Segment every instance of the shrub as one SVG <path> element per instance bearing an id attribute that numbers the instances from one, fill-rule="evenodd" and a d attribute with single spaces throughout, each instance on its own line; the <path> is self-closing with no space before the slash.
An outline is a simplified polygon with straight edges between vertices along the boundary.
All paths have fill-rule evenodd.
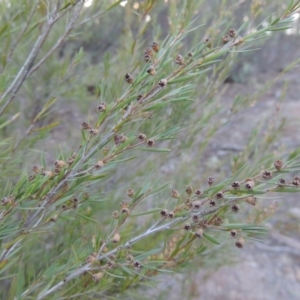
<path id="1" fill-rule="evenodd" d="M 167 9 L 158 1 L 152 0 L 129 3 L 124 7 L 126 1 L 94 1 L 91 7 L 84 1 L 33 1 L 23 0 L 22 5 L 16 1 L 1 1 L 1 100 L 0 104 L 1 132 L 1 186 L 0 235 L 2 253 L 0 257 L 1 295 L 3 299 L 27 298 L 32 299 L 87 298 L 102 295 L 115 296 L 159 273 L 186 267 L 193 259 L 228 243 L 242 249 L 249 240 L 255 240 L 267 230 L 260 224 L 270 215 L 262 215 L 250 224 L 242 211 L 248 205 L 254 206 L 260 197 L 274 193 L 299 192 L 299 150 L 278 157 L 271 149 L 281 127 L 270 128 L 263 140 L 259 132 L 253 132 L 247 147 L 240 155 L 232 157 L 232 173 L 209 176 L 217 171 L 204 161 L 210 140 L 223 124 L 220 120 L 227 109 L 218 104 L 218 96 L 222 91 L 223 83 L 239 60 L 238 52 L 245 52 L 256 46 L 268 33 L 289 28 L 294 12 L 300 7 L 299 2 L 290 4 L 278 17 L 271 15 L 259 24 L 266 13 L 254 0 L 251 6 L 253 19 L 236 28 L 230 21 L 237 7 L 229 2 L 209 2 L 215 14 L 204 14 L 202 19 L 211 25 L 200 24 L 197 9 L 202 1 L 185 1 L 178 10 L 176 0 Z M 227 120 L 256 100 L 258 93 L 249 98 L 237 97 L 232 102 Z M 100 31 L 114 46 L 99 59 L 94 50 Z M 160 32 L 159 16 L 170 16 L 168 36 Z M 124 36 L 118 37 L 111 20 L 120 18 L 125 11 L 126 17 L 121 22 Z M 196 146 L 198 153 L 184 160 L 177 153 L 190 153 Z M 168 165 L 168 173 L 163 177 L 161 167 Z M 133 7 L 139 14 L 134 20 Z M 150 22 L 151 14 L 158 18 Z M 203 3 L 203 13 L 208 9 Z"/>

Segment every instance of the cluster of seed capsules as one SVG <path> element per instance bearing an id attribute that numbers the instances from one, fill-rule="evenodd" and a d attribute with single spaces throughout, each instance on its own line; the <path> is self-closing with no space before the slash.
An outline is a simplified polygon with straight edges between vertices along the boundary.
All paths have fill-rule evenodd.
<path id="1" fill-rule="evenodd" d="M 257 176 L 240 181 L 242 182 L 236 181 L 232 182 L 231 185 L 221 191 L 219 191 L 210 196 L 198 189 L 193 194 L 193 190 L 192 186 L 188 185 L 185 190 L 187 197 L 185 197 L 184 204 L 177 207 L 171 211 L 164 208 L 160 213 L 162 217 L 172 219 L 176 217 L 176 214 L 186 210 L 190 211 L 191 224 L 187 223 L 183 225 L 183 229 L 194 233 L 197 237 L 201 238 L 205 230 L 206 229 L 213 226 L 220 226 L 223 222 L 222 217 L 218 215 L 218 209 L 226 206 L 230 207 L 231 212 L 236 213 L 240 212 L 241 206 L 236 201 L 244 201 L 251 205 L 255 206 L 257 202 L 257 198 L 250 193 L 255 188 L 256 180 L 260 178 L 265 180 L 269 180 L 273 178 L 273 173 L 268 170 L 264 170 Z M 278 179 L 277 188 L 288 187 L 300 187 L 300 176 L 295 176 L 290 182 L 282 178 Z M 242 248 L 244 245 L 244 237 L 239 229 L 234 229 L 230 231 L 230 236 L 237 239 L 235 244 L 237 248 Z M 239 194 L 241 191 L 243 195 L 243 190 L 249 192 L 249 196 L 245 196 L 243 199 L 233 200 L 226 197 L 227 194 Z M 274 162 L 275 172 L 280 171 L 283 167 L 283 163 L 280 159 Z M 181 198 L 180 193 L 174 189 L 171 192 L 171 197 L 179 200 Z M 210 188 L 215 181 L 214 177 L 208 177 L 207 182 Z M 202 219 L 203 215 L 212 215 L 212 217 Z M 203 197 L 203 201 L 199 199 Z"/>

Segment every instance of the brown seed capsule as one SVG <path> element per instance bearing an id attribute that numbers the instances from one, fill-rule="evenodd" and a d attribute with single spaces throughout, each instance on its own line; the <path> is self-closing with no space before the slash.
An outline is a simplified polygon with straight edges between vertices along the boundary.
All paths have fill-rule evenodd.
<path id="1" fill-rule="evenodd" d="M 90 256 L 87 256 L 86 261 L 88 263 L 95 263 L 96 262 L 96 258 L 92 255 L 88 255 Z"/>
<path id="2" fill-rule="evenodd" d="M 188 223 L 184 225 L 183 229 L 186 230 L 190 230 L 191 229 L 191 225 Z"/>
<path id="3" fill-rule="evenodd" d="M 126 138 L 128 137 L 123 134 L 122 133 L 119 137 L 120 143 L 122 143 L 126 142 L 128 138 Z"/>
<path id="4" fill-rule="evenodd" d="M 40 170 L 40 168 L 39 167 L 35 165 L 35 166 L 32 167 L 33 172 L 37 174 L 39 174 Z"/>
<path id="5" fill-rule="evenodd" d="M 131 75 L 127 73 L 126 73 L 125 77 L 125 81 L 130 84 L 133 83 L 133 79 Z"/>
<path id="6" fill-rule="evenodd" d="M 166 217 L 168 214 L 168 210 L 164 209 L 160 212 L 160 213 L 162 217 Z"/>
<path id="7" fill-rule="evenodd" d="M 133 265 L 135 269 L 136 268 L 138 269 L 142 267 L 142 265 L 137 261 L 135 261 Z"/>
<path id="8" fill-rule="evenodd" d="M 300 186 L 300 181 L 296 180 L 293 180 L 292 183 L 293 186 L 298 187 Z"/>
<path id="9" fill-rule="evenodd" d="M 120 237 L 121 238 L 119 233 L 115 233 L 112 239 L 113 244 L 114 243 L 118 243 L 120 241 Z"/>
<path id="10" fill-rule="evenodd" d="M 279 185 L 277 186 L 281 187 L 285 185 L 286 184 L 286 180 L 284 178 L 280 178 L 278 181 L 278 183 Z"/>
<path id="11" fill-rule="evenodd" d="M 220 226 L 223 222 L 223 219 L 220 217 L 216 217 L 214 221 L 214 225 L 216 226 Z"/>
<path id="12" fill-rule="evenodd" d="M 192 217 L 192 221 L 196 223 L 199 222 L 200 218 L 198 215 L 193 215 Z"/>
<path id="13" fill-rule="evenodd" d="M 67 209 L 67 205 L 65 204 L 64 204 L 61 206 L 63 210 L 66 210 Z"/>
<path id="14" fill-rule="evenodd" d="M 190 52 L 187 54 L 188 58 L 192 58 L 193 54 L 194 53 Z"/>
<path id="15" fill-rule="evenodd" d="M 212 207 L 216 206 L 216 204 L 215 200 L 210 199 L 212 200 L 209 201 L 209 205 Z"/>
<path id="16" fill-rule="evenodd" d="M 152 42 L 151 47 L 155 52 L 158 52 L 159 51 L 159 47 L 157 42 L 153 41 L 155 42 Z"/>
<path id="17" fill-rule="evenodd" d="M 171 192 L 171 197 L 177 199 L 181 198 L 180 197 L 180 194 L 179 193 L 176 189 L 172 189 Z"/>
<path id="18" fill-rule="evenodd" d="M 220 199 L 224 198 L 224 193 L 222 192 L 218 192 L 216 195 L 217 200 L 218 199 Z"/>
<path id="19" fill-rule="evenodd" d="M 215 179 L 214 177 L 210 176 L 209 178 L 208 176 L 207 182 L 209 185 L 210 186 L 214 183 Z"/>
<path id="20" fill-rule="evenodd" d="M 9 204 L 13 204 L 12 203 L 9 197 L 3 197 L 1 201 L 2 205 L 5 206 Z"/>
<path id="21" fill-rule="evenodd" d="M 99 282 L 102 277 L 103 277 L 104 273 L 103 272 L 99 272 L 99 273 L 94 274 L 93 273 L 92 278 L 95 282 Z"/>
<path id="22" fill-rule="evenodd" d="M 31 181 L 35 179 L 37 177 L 34 175 L 30 175 L 29 177 L 29 181 Z"/>
<path id="23" fill-rule="evenodd" d="M 184 65 L 184 59 L 182 55 L 177 55 L 175 59 L 175 63 L 179 65 Z"/>
<path id="24" fill-rule="evenodd" d="M 112 269 L 116 267 L 116 263 L 112 261 L 108 261 L 106 264 L 106 265 L 108 269 Z"/>
<path id="25" fill-rule="evenodd" d="M 137 99 L 137 101 L 141 100 L 143 97 L 143 95 L 139 94 L 136 99 Z"/>
<path id="26" fill-rule="evenodd" d="M 112 212 L 112 217 L 116 219 L 119 218 L 119 211 L 116 210 Z"/>
<path id="27" fill-rule="evenodd" d="M 166 87 L 167 83 L 167 79 L 161 79 L 158 84 L 160 87 Z"/>
<path id="28" fill-rule="evenodd" d="M 51 217 L 49 221 L 53 222 L 57 222 L 56 221 L 58 217 L 58 215 L 53 215 L 55 216 Z"/>
<path id="29" fill-rule="evenodd" d="M 147 69 L 147 73 L 151 75 L 151 76 L 155 76 L 156 75 L 156 71 L 154 67 L 155 66 L 151 66 Z"/>
<path id="30" fill-rule="evenodd" d="M 283 166 L 283 164 L 282 160 L 276 160 L 274 163 L 274 167 L 275 167 L 277 171 L 281 170 Z"/>
<path id="31" fill-rule="evenodd" d="M 114 136 L 114 140 L 117 147 L 120 143 L 124 143 L 128 138 L 123 134 L 119 134 L 121 135 L 116 135 Z"/>
<path id="32" fill-rule="evenodd" d="M 207 220 L 201 220 L 199 223 L 200 226 L 204 229 L 206 229 L 208 226 L 209 225 Z"/>
<path id="33" fill-rule="evenodd" d="M 128 197 L 129 196 L 131 198 L 133 198 L 135 194 L 135 191 L 131 188 L 129 188 L 126 193 Z"/>
<path id="34" fill-rule="evenodd" d="M 187 185 L 185 188 L 186 193 L 189 195 L 191 195 L 193 193 L 193 189 L 191 185 Z"/>
<path id="35" fill-rule="evenodd" d="M 68 166 L 69 165 L 71 165 L 73 163 L 75 159 L 71 157 L 67 159 Z"/>
<path id="36" fill-rule="evenodd" d="M 89 132 L 91 135 L 95 135 L 99 133 L 99 130 L 97 129 L 90 129 Z"/>
<path id="37" fill-rule="evenodd" d="M 104 165 L 103 161 L 101 160 L 99 161 L 98 161 L 96 165 L 95 166 L 95 167 L 97 170 L 101 169 Z"/>
<path id="38" fill-rule="evenodd" d="M 153 54 L 153 49 L 150 47 L 148 47 L 144 52 L 145 56 L 146 55 L 152 56 Z"/>
<path id="39" fill-rule="evenodd" d="M 208 48 L 211 48 L 212 47 L 212 43 L 210 38 L 206 38 L 204 41 L 204 42 Z"/>
<path id="40" fill-rule="evenodd" d="M 126 261 L 129 263 L 133 263 L 134 261 L 134 257 L 130 254 L 126 256 Z"/>
<path id="41" fill-rule="evenodd" d="M 195 210 L 199 210 L 201 206 L 201 201 L 193 201 L 192 204 L 192 209 Z"/>
<path id="42" fill-rule="evenodd" d="M 299 181 L 300 181 L 300 177 L 299 176 L 295 176 L 294 179 L 294 180 Z"/>
<path id="43" fill-rule="evenodd" d="M 233 189 L 238 189 L 240 187 L 240 183 L 238 181 L 234 181 L 231 186 L 232 186 Z"/>
<path id="44" fill-rule="evenodd" d="M 153 147 L 155 145 L 155 141 L 153 139 L 149 139 L 147 142 L 147 144 L 149 147 Z"/>
<path id="45" fill-rule="evenodd" d="M 104 103 L 102 103 L 97 107 L 100 112 L 105 112 L 106 110 L 106 103 L 102 102 Z"/>
<path id="46" fill-rule="evenodd" d="M 243 248 L 244 244 L 244 239 L 242 236 L 240 237 L 239 238 L 236 242 L 236 244 L 235 242 L 236 247 L 241 248 Z"/>
<path id="47" fill-rule="evenodd" d="M 246 179 L 245 182 L 245 188 L 248 190 L 252 190 L 254 188 L 255 184 L 254 180 L 252 179 Z"/>
<path id="48" fill-rule="evenodd" d="M 142 133 L 138 135 L 138 139 L 142 142 L 146 141 L 146 137 L 147 138 L 145 134 Z"/>
<path id="49" fill-rule="evenodd" d="M 195 192 L 195 194 L 197 197 L 201 197 L 203 194 L 204 193 L 200 190 L 198 188 Z"/>
<path id="50" fill-rule="evenodd" d="M 224 35 L 222 39 L 223 43 L 223 44 L 227 44 L 230 40 L 230 36 L 228 35 Z"/>
<path id="51" fill-rule="evenodd" d="M 230 30 L 229 28 L 228 35 L 232 38 L 234 38 L 236 35 L 236 30 L 232 28 Z"/>
<path id="52" fill-rule="evenodd" d="M 232 212 L 237 213 L 240 211 L 240 205 L 236 204 L 233 204 L 231 207 Z"/>
<path id="53" fill-rule="evenodd" d="M 200 228 L 196 230 L 195 233 L 195 234 L 198 238 L 202 238 L 203 236 L 203 228 Z"/>
<path id="54" fill-rule="evenodd" d="M 234 238 L 236 238 L 238 235 L 238 231 L 235 229 L 234 229 L 230 231 L 230 236 Z"/>
<path id="55" fill-rule="evenodd" d="M 91 129 L 90 125 L 86 122 L 83 122 L 81 125 L 83 130 L 86 130 Z"/>
<path id="56" fill-rule="evenodd" d="M 51 171 L 43 170 L 41 173 L 42 176 L 46 176 L 50 178 L 54 177 L 55 174 Z"/>
<path id="57" fill-rule="evenodd" d="M 245 200 L 246 202 L 254 206 L 255 206 L 257 201 L 256 197 L 247 197 Z"/>
<path id="58" fill-rule="evenodd" d="M 120 204 L 121 208 L 127 208 L 128 206 L 128 202 L 126 201 L 122 201 Z"/>
<path id="59" fill-rule="evenodd" d="M 147 62 L 151 61 L 151 56 L 147 55 L 144 55 L 144 59 L 146 63 Z"/>
<path id="60" fill-rule="evenodd" d="M 173 219 L 175 216 L 174 212 L 170 211 L 172 212 L 168 212 L 168 217 L 171 219 Z"/>
<path id="61" fill-rule="evenodd" d="M 126 208 L 122 208 L 121 211 L 124 215 L 125 214 L 129 215 L 130 213 L 130 212 L 129 208 L 125 207 Z"/>
<path id="62" fill-rule="evenodd" d="M 265 179 L 271 179 L 272 177 L 272 173 L 269 171 L 266 170 L 262 172 L 262 177 Z"/>

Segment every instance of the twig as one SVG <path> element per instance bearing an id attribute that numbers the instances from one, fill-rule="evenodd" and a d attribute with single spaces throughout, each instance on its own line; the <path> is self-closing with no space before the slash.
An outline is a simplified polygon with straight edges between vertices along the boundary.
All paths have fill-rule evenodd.
<path id="1" fill-rule="evenodd" d="M 2 107 L 0 111 L 0 117 L 6 109 L 14 99 L 19 90 L 23 84 L 27 77 L 33 73 L 32 68 L 34 67 L 34 72 L 38 68 L 34 66 L 34 62 L 44 43 L 55 23 L 61 18 L 70 10 L 74 7 L 71 7 L 58 16 L 56 11 L 54 12 L 51 19 L 47 24 L 45 28 L 43 33 L 39 36 L 36 42 L 26 60 L 13 81 L 3 94 L 1 95 L 0 100 L 0 104 L 10 93 L 11 95 Z M 78 17 L 83 4 L 75 11 L 74 16 Z M 43 59 L 37 64 L 39 68 L 40 64 L 41 66 L 41 61 L 46 61 Z M 80 2 L 76 2 L 75 5 Z M 46 55 L 48 55 L 51 49 Z M 71 21 L 72 23 L 73 17 Z"/>
<path id="2" fill-rule="evenodd" d="M 56 43 L 46 54 L 41 60 L 32 67 L 28 75 L 29 76 L 37 70 L 54 52 L 58 47 L 62 44 L 69 34 L 75 27 L 74 25 L 79 16 L 82 6 L 78 6 L 73 15 L 64 33 L 59 39 Z"/>
<path id="3" fill-rule="evenodd" d="M 165 224 L 155 228 L 151 229 L 151 226 L 148 230 L 142 234 L 126 242 L 123 246 L 119 247 L 116 248 L 107 253 L 101 255 L 96 258 L 100 260 L 115 253 L 120 249 L 125 248 L 127 248 L 131 246 L 140 240 L 152 234 L 159 232 L 163 230 L 167 230 L 171 228 L 171 226 L 185 219 L 183 218 L 185 217 L 179 217 Z M 63 280 L 58 283 L 54 286 L 46 291 L 36 299 L 39 300 L 46 298 L 45 297 L 61 288 L 64 285 L 73 279 L 90 270 L 92 265 L 91 263 L 87 263 L 72 273 Z"/>
<path id="4" fill-rule="evenodd" d="M 34 4 L 33 7 L 32 11 L 31 11 L 27 21 L 20 34 L 13 46 L 12 46 L 9 54 L 8 55 L 7 60 L 10 60 L 17 46 L 21 40 L 24 34 L 27 30 L 31 20 L 36 10 L 36 8 L 38 4 L 39 0 L 36 0 L 35 6 Z"/>
<path id="5" fill-rule="evenodd" d="M 0 258 L 0 262 L 2 262 L 17 246 L 21 241 L 20 239 L 19 241 L 18 241 L 10 247 L 8 249 L 4 250 Z"/>

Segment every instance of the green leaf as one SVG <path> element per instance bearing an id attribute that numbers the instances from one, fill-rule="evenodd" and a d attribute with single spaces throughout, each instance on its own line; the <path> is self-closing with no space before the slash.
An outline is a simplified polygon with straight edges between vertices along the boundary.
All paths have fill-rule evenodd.
<path id="1" fill-rule="evenodd" d="M 0 36 L 1 38 L 2 34 L 4 34 L 7 30 L 9 27 L 9 23 L 5 23 L 1 28 L 0 26 Z"/>
<path id="2" fill-rule="evenodd" d="M 206 239 L 215 244 L 220 245 L 220 242 L 218 240 L 206 233 L 203 233 L 203 235 Z"/>
<path id="3" fill-rule="evenodd" d="M 149 147 L 149 148 L 140 147 L 135 148 L 142 151 L 153 152 L 168 152 L 172 151 L 170 149 L 162 148 L 153 148 Z"/>
<path id="4" fill-rule="evenodd" d="M 20 116 L 20 112 L 16 114 L 10 118 L 10 119 L 5 122 L 1 124 L 0 125 L 0 129 L 4 128 L 5 127 L 16 119 Z"/>
<path id="5" fill-rule="evenodd" d="M 266 31 L 279 31 L 286 30 L 291 28 L 291 26 L 286 26 L 284 27 L 278 27 L 274 28 L 270 28 Z"/>
<path id="6" fill-rule="evenodd" d="M 51 97 L 46 103 L 43 107 L 41 111 L 37 114 L 33 121 L 33 123 L 34 123 L 42 118 L 46 113 L 47 111 L 48 113 L 49 108 L 56 102 L 57 98 L 55 97 Z"/>
<path id="7" fill-rule="evenodd" d="M 204 73 L 211 69 L 212 68 L 208 68 L 206 69 L 199 71 L 201 72 L 193 73 L 189 74 L 185 76 L 180 76 L 175 79 L 172 80 L 168 82 L 168 84 L 172 84 L 185 82 L 186 81 L 190 81 L 194 78 L 202 74 L 203 73 Z M 203 66 L 202 64 L 201 66 Z"/>
<path id="8" fill-rule="evenodd" d="M 162 208 L 155 208 L 150 210 L 136 214 L 130 214 L 130 217 L 136 217 L 138 216 L 151 214 L 156 213 L 162 211 Z"/>
<path id="9" fill-rule="evenodd" d="M 38 128 L 36 128 L 32 131 L 35 132 L 39 132 L 48 131 L 54 128 L 60 124 L 60 122 L 58 121 L 51 123 L 45 126 Z"/>
<path id="10" fill-rule="evenodd" d="M 79 213 L 78 214 L 75 210 L 75 214 L 88 221 L 89 221 L 99 224 L 99 222 L 98 221 L 88 217 Z"/>
<path id="11" fill-rule="evenodd" d="M 251 231 L 255 231 L 259 233 L 260 232 L 265 232 L 268 230 L 264 227 L 258 226 L 256 225 L 240 223 L 232 223 L 230 224 L 226 224 L 222 225 L 222 228 L 226 230 L 238 229 L 242 229 L 244 231 L 250 230 Z"/>
<path id="12" fill-rule="evenodd" d="M 135 256 L 135 259 L 139 261 L 141 261 L 149 257 L 149 256 L 157 254 L 161 252 L 163 250 L 160 248 L 156 248 L 158 249 L 153 249 L 149 251 L 147 251 L 137 256 Z"/>
<path id="13" fill-rule="evenodd" d="M 38 27 L 41 22 L 42 21 L 38 21 L 32 25 L 24 35 L 24 37 L 28 36 L 34 29 Z"/>
<path id="14" fill-rule="evenodd" d="M 272 189 L 272 191 L 282 193 L 282 192 L 285 193 L 300 193 L 300 188 L 298 187 L 292 188 L 294 187 L 280 187 Z"/>
<path id="15" fill-rule="evenodd" d="M 78 53 L 76 53 L 74 58 L 73 61 L 73 66 L 75 66 L 80 63 L 80 62 L 85 55 L 85 54 L 82 47 L 76 52 Z"/>

